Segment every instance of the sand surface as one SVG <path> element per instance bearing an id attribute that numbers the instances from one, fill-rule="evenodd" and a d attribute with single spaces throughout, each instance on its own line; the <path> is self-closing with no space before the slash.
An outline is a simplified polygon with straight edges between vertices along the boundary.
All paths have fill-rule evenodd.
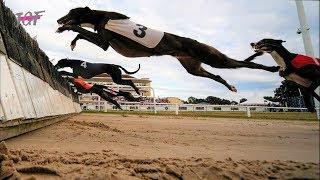
<path id="1" fill-rule="evenodd" d="M 95 114 L 81 114 L 62 122 L 7 140 L 2 149 L 8 148 L 8 155 L 2 155 L 0 146 L 0 161 L 2 165 L 0 171 L 0 176 L 6 176 L 4 172 L 18 174 L 24 179 L 139 179 L 319 179 L 319 122 L 310 122 L 267 120 L 250 120 L 178 117 L 135 116 L 131 115 L 127 116 Z M 6 154 L 6 150 L 2 150 L 2 154 Z"/>

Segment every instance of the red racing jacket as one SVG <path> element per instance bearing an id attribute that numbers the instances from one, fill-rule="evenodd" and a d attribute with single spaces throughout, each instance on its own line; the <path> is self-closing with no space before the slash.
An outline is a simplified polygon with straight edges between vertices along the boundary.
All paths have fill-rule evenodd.
<path id="1" fill-rule="evenodd" d="M 307 65 L 311 65 L 309 64 L 315 65 L 320 67 L 320 59 L 318 58 L 314 58 L 307 56 L 299 54 L 290 62 L 292 66 L 298 69 L 299 68 L 303 67 Z"/>
<path id="2" fill-rule="evenodd" d="M 89 84 L 82 80 L 78 78 L 75 78 L 73 81 L 73 82 L 75 86 L 78 90 L 79 92 L 84 93 L 88 93 L 92 87 L 93 86 Z"/>

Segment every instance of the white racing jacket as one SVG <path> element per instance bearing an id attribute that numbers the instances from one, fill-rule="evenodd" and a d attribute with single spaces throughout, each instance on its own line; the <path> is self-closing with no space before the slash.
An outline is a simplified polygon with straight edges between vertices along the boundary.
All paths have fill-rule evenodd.
<path id="1" fill-rule="evenodd" d="M 106 23 L 105 28 L 111 31 L 126 37 L 144 46 L 149 48 L 153 48 L 157 46 L 163 37 L 164 36 L 164 32 L 159 31 L 148 28 L 140 24 L 138 24 L 128 19 L 122 19 L 120 20 L 109 20 L 107 24 Z"/>

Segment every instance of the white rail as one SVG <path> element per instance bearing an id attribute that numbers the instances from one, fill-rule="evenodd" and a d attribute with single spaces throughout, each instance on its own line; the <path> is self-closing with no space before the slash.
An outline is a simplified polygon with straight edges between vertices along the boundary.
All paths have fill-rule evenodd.
<path id="1" fill-rule="evenodd" d="M 251 117 L 251 112 L 288 112 L 292 111 L 305 112 L 308 110 L 306 108 L 286 107 L 279 107 L 259 106 L 225 105 L 214 105 L 192 104 L 181 104 L 159 103 L 154 103 L 132 102 L 125 102 L 119 101 L 119 102 L 124 110 L 135 111 L 151 111 L 158 112 L 162 111 L 173 112 L 178 115 L 180 111 L 181 112 L 191 111 L 195 112 L 216 111 L 216 112 L 221 111 L 225 111 L 244 112 L 247 117 Z M 104 111 L 113 110 L 117 110 L 115 106 L 105 101 L 80 101 L 83 110 L 95 110 Z"/>

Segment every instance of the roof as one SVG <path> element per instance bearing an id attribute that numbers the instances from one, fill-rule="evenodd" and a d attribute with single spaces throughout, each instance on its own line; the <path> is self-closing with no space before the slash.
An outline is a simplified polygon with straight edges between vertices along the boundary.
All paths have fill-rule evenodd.
<path id="1" fill-rule="evenodd" d="M 97 75 L 93 78 L 98 77 L 102 77 L 103 79 L 103 77 L 107 78 L 111 78 L 111 76 L 109 74 L 105 73 Z M 135 78 L 135 77 L 125 74 L 123 74 L 122 77 L 125 78 Z"/>
<path id="2" fill-rule="evenodd" d="M 132 76 L 126 74 L 122 74 L 122 78 L 126 80 L 131 80 L 135 83 L 149 83 L 152 81 L 148 78 L 136 78 Z M 88 79 L 85 80 L 87 81 L 112 81 L 112 79 L 110 75 L 106 73 L 101 74 L 95 76 L 95 77 Z"/>

